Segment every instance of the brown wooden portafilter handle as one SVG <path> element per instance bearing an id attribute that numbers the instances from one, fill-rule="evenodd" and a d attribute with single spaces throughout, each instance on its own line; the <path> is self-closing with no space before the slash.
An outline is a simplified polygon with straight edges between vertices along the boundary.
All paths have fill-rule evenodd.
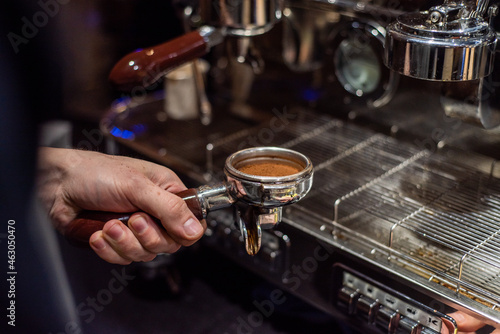
<path id="1" fill-rule="evenodd" d="M 198 31 L 193 31 L 177 38 L 156 46 L 147 48 L 130 53 L 121 59 L 113 68 L 109 76 L 109 80 L 117 89 L 125 91 L 131 91 L 135 88 L 140 87 L 148 87 L 157 81 L 165 72 L 186 62 L 200 57 L 204 55 L 208 52 L 208 45 Z"/>
<path id="2" fill-rule="evenodd" d="M 70 222 L 65 232 L 64 236 L 73 244 L 84 246 L 88 246 L 90 237 L 93 233 L 102 229 L 106 222 L 113 219 L 118 219 L 128 226 L 128 220 L 133 213 L 122 213 L 98 211 L 81 211 L 75 219 Z M 198 220 L 204 219 L 202 208 L 198 197 L 198 193 L 196 189 L 192 188 L 175 194 L 182 198 Z M 160 226 L 162 226 L 160 221 L 158 219 L 154 218 Z"/>

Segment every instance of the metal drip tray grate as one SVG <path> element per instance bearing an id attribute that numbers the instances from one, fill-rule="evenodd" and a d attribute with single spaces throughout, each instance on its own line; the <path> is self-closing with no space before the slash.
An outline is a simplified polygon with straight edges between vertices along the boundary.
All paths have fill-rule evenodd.
<path id="1" fill-rule="evenodd" d="M 500 310 L 500 179 L 494 176 L 494 160 L 471 153 L 450 151 L 434 153 L 383 135 L 350 125 L 324 122 L 322 127 L 317 127 L 315 132 L 300 132 L 301 126 L 291 128 L 297 137 L 290 141 L 281 141 L 279 145 L 294 149 L 310 156 L 315 166 L 314 186 L 308 196 L 287 210 L 287 219 L 325 236 L 331 231 L 333 235 L 332 239 L 355 252 L 376 253 L 386 262 L 389 257 L 391 263 L 399 265 L 422 277 L 458 292 L 493 309 Z M 329 221 L 332 228 L 325 228 Z"/>
<path id="2" fill-rule="evenodd" d="M 469 295 L 491 307 L 498 307 L 500 301 L 500 179 L 462 164 L 458 160 L 449 158 L 437 153 L 432 154 L 421 152 L 381 176 L 342 196 L 335 202 L 334 232 L 365 236 L 364 241 L 368 241 L 391 256 L 393 260 L 404 265 L 409 263 L 430 279 L 462 293 Z M 463 155 L 461 159 L 474 159 Z"/>
<path id="3" fill-rule="evenodd" d="M 422 240 L 427 240 L 441 248 L 430 255 L 424 252 L 424 256 L 418 254 L 420 261 L 435 268 L 441 272 L 459 279 L 457 289 L 463 282 L 491 292 L 493 297 L 498 299 L 500 288 L 500 208 L 499 180 L 479 175 L 474 175 L 452 189 L 446 191 L 435 200 L 423 206 L 413 213 L 402 219 L 394 231 L 394 240 L 391 246 L 396 249 L 403 249 L 405 243 L 404 230 L 408 230 L 418 234 Z M 446 248 L 447 252 L 439 251 Z"/>

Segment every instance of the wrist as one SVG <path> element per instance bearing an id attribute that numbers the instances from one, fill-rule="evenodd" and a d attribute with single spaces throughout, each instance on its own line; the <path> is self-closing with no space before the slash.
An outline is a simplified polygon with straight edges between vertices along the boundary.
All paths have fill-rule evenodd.
<path id="1" fill-rule="evenodd" d="M 38 150 L 38 157 L 36 173 L 37 195 L 43 206 L 56 226 L 56 228 L 60 230 L 62 226 L 62 222 L 54 217 L 57 216 L 56 209 L 58 207 L 57 202 L 64 198 L 63 193 L 63 185 L 64 181 L 67 177 L 68 171 L 70 167 L 68 163 L 67 153 L 72 150 L 67 149 L 44 147 L 40 147 Z"/>

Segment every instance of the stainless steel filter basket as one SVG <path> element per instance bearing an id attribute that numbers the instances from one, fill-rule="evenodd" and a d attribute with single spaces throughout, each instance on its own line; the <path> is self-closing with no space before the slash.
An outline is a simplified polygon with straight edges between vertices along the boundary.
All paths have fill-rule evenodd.
<path id="1" fill-rule="evenodd" d="M 224 171 L 228 181 L 235 189 L 231 192 L 237 194 L 240 200 L 248 204 L 261 207 L 268 208 L 278 207 L 296 202 L 303 198 L 309 191 L 312 185 L 313 179 L 313 167 L 311 161 L 304 155 L 298 152 L 287 149 L 276 147 L 258 147 L 237 152 L 229 157 L 226 161 Z M 263 162 L 261 161 L 276 162 L 284 162 L 295 165 L 300 172 L 291 175 L 281 176 L 259 176 L 243 173 L 237 168 L 249 162 Z"/>

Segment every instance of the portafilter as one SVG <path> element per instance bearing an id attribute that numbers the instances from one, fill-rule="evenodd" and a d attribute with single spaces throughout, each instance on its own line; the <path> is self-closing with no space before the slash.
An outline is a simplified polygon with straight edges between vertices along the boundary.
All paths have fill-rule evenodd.
<path id="1" fill-rule="evenodd" d="M 227 158 L 224 168 L 225 177 L 223 182 L 213 185 L 204 185 L 197 188 L 192 188 L 176 194 L 184 199 L 189 208 L 199 220 L 205 219 L 209 212 L 233 206 L 238 210 L 237 220 L 248 254 L 255 255 L 261 247 L 261 229 L 271 228 L 281 221 L 282 207 L 297 202 L 307 194 L 311 188 L 313 180 L 313 165 L 309 158 L 302 154 L 293 150 L 275 147 L 257 147 L 238 151 Z M 123 213 L 92 211 L 83 211 L 69 224 L 65 232 L 65 237 L 74 242 L 88 245 L 89 238 L 95 232 L 102 229 L 105 223 L 112 219 L 117 219 L 126 224 L 132 213 Z"/>

